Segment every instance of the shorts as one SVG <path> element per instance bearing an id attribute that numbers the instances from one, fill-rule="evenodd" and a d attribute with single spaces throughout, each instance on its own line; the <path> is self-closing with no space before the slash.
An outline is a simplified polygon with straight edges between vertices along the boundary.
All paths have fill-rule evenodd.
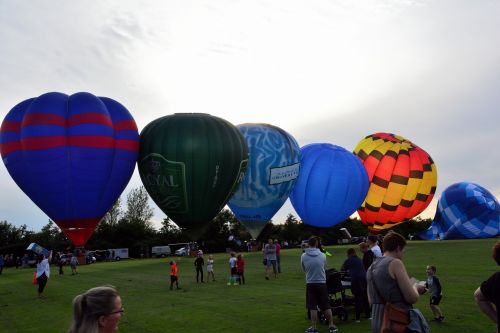
<path id="1" fill-rule="evenodd" d="M 439 305 L 442 298 L 442 295 L 438 295 L 440 296 L 432 296 L 430 299 L 430 305 Z"/>
<path id="2" fill-rule="evenodd" d="M 266 266 L 269 267 L 274 267 L 272 268 L 276 269 L 276 260 L 272 260 L 268 259 L 267 260 Z"/>
<path id="3" fill-rule="evenodd" d="M 317 310 L 319 306 L 319 308 L 323 311 L 331 308 L 329 301 L 328 295 L 328 291 L 326 283 L 308 283 L 306 286 L 306 308 L 310 310 Z"/>
<path id="4" fill-rule="evenodd" d="M 170 276 L 171 280 L 172 283 L 178 281 L 178 277 L 173 275 Z"/>

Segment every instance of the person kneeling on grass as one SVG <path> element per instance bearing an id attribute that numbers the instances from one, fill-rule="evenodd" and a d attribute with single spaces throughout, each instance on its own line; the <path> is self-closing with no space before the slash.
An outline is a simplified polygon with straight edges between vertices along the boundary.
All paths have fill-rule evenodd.
<path id="1" fill-rule="evenodd" d="M 318 239 L 315 237 L 311 237 L 308 241 L 309 247 L 305 249 L 305 250 L 301 257 L 301 265 L 306 277 L 306 306 L 310 313 L 311 321 L 311 326 L 306 331 L 306 333 L 318 333 L 317 325 L 318 317 L 317 311 L 318 307 L 323 310 L 329 323 L 329 332 L 333 333 L 338 331 L 337 327 L 333 324 L 333 319 L 330 304 L 328 297 L 328 292 L 326 282 L 326 274 L 325 270 L 326 264 L 326 255 L 317 248 L 318 244 Z"/>

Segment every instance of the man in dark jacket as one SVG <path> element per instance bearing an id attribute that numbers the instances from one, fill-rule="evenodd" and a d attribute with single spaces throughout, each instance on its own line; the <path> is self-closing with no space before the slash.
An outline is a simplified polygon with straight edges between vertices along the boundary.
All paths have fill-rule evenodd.
<path id="1" fill-rule="evenodd" d="M 364 267 L 363 261 L 357 256 L 354 248 L 349 248 L 347 251 L 347 258 L 344 262 L 341 271 L 348 272 L 351 278 L 351 291 L 355 298 L 355 306 L 356 322 L 359 322 L 361 314 L 364 310 L 366 318 L 370 318 L 370 309 L 367 296 L 367 288 L 366 271 Z"/>

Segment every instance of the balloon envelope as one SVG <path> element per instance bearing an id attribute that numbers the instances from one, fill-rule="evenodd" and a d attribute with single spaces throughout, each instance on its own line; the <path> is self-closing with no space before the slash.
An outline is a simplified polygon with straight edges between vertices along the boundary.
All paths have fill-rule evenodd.
<path id="1" fill-rule="evenodd" d="M 422 149 L 408 140 L 400 136 L 387 133 L 376 133 L 366 137 L 358 143 L 354 152 L 363 162 L 368 174 L 370 185 L 366 199 L 358 210 L 361 220 L 373 232 L 377 232 L 383 229 L 390 228 L 403 221 L 412 218 L 422 212 L 430 203 L 434 195 L 437 184 L 437 172 L 435 164 L 429 155 Z"/>
<path id="2" fill-rule="evenodd" d="M 148 124 L 141 132 L 139 167 L 139 174 L 146 189 L 159 208 L 178 225 L 189 230 L 192 238 L 199 237 L 207 225 L 223 208 L 241 181 L 248 161 L 248 149 L 244 138 L 237 128 L 226 120 L 206 114 L 174 114 L 157 119 Z"/>
<path id="3" fill-rule="evenodd" d="M 461 182 L 449 186 L 442 194 L 439 200 L 435 217 L 429 229 L 419 235 L 422 239 L 461 239 L 490 238 L 500 235 L 500 205 L 496 198 L 487 190 L 479 185 L 468 182 Z"/>
<path id="4" fill-rule="evenodd" d="M 366 195 L 368 187 L 368 179 L 366 171 L 359 159 L 353 154 L 341 147 L 325 143 L 317 143 L 304 146 L 301 150 L 301 169 L 296 183 L 290 195 L 292 205 L 304 223 L 318 227 L 331 227 L 347 219 L 362 203 Z"/>
<path id="5" fill-rule="evenodd" d="M 278 127 L 267 124 L 243 124 L 237 126 L 245 138 L 249 151 L 249 160 L 244 179 L 228 203 L 228 205 L 236 216 L 246 228 L 253 238 L 257 238 L 266 224 L 282 206 L 287 199 L 299 173 L 300 149 L 296 141 L 290 134 Z"/>
<path id="6" fill-rule="evenodd" d="M 111 99 L 82 92 L 69 96 L 61 93 L 53 92 L 20 102 L 5 117 L 0 132 L 0 148 L 3 161 L 13 179 L 35 204 L 57 224 L 76 246 L 83 246 L 91 235 L 98 223 L 116 201 L 132 176 L 139 150 L 139 138 L 136 124 L 130 113 L 119 103 Z"/>

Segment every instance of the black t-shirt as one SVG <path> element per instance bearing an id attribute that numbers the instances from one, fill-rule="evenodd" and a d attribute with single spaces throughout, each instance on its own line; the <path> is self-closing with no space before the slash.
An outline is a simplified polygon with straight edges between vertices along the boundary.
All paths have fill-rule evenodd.
<path id="1" fill-rule="evenodd" d="M 493 274 L 490 278 L 482 283 L 480 289 L 485 298 L 494 304 L 495 304 L 497 311 L 497 329 L 500 330 L 500 276 L 500 272 L 496 272 L 498 273 Z"/>
<path id="2" fill-rule="evenodd" d="M 204 259 L 201 257 L 197 257 L 195 260 L 194 265 L 195 263 L 196 268 L 202 268 L 204 264 Z"/>

